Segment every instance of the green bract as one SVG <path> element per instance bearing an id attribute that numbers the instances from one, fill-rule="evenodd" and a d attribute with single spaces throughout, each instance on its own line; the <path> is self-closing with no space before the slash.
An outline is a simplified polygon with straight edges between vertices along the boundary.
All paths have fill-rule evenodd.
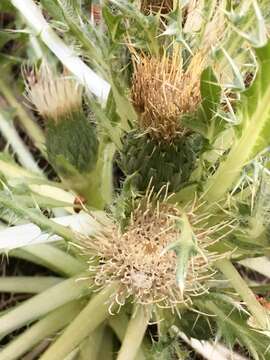
<path id="1" fill-rule="evenodd" d="M 189 135 L 182 137 L 176 138 L 170 143 L 160 141 L 153 139 L 148 134 L 141 134 L 137 131 L 132 131 L 123 138 L 123 146 L 121 150 L 119 165 L 123 172 L 128 176 L 133 175 L 133 185 L 140 191 L 146 191 L 149 186 L 153 186 L 157 193 L 163 188 L 164 192 L 167 187 L 169 192 L 177 192 L 189 181 L 191 174 L 195 167 L 199 146 L 195 143 L 200 141 L 196 135 Z"/>
<path id="2" fill-rule="evenodd" d="M 77 172 L 83 175 L 88 173 L 95 169 L 98 157 L 99 143 L 97 136 L 95 124 L 90 121 L 80 109 L 76 112 L 72 113 L 66 117 L 56 122 L 52 120 L 47 123 L 46 146 L 49 160 L 60 175 L 64 177 L 74 176 Z"/>

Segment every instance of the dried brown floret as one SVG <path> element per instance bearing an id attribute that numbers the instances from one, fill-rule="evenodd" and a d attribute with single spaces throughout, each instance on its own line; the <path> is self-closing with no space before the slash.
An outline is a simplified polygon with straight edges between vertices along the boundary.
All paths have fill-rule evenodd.
<path id="1" fill-rule="evenodd" d="M 186 131 L 181 122 L 181 115 L 196 111 L 201 101 L 200 86 L 200 77 L 206 63 L 206 57 L 202 52 L 198 52 L 192 58 L 189 65 L 186 70 L 183 69 L 182 60 L 179 54 L 175 53 L 173 57 L 164 55 L 162 58 L 156 58 L 151 56 L 134 54 L 134 68 L 135 68 L 132 85 L 132 98 L 135 108 L 139 115 L 139 126 L 143 131 L 148 132 L 152 136 L 159 139 L 170 140 Z"/>

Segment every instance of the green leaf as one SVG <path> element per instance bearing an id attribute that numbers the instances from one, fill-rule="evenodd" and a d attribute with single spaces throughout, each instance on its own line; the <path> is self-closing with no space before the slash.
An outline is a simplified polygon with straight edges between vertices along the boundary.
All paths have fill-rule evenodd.
<path id="1" fill-rule="evenodd" d="M 202 311 L 207 311 L 216 316 L 213 318 L 217 323 L 222 337 L 231 348 L 238 342 L 243 346 L 246 347 L 255 360 L 264 359 L 269 359 L 268 347 L 269 343 L 269 337 L 252 328 L 248 324 L 248 320 L 249 318 L 246 313 L 236 308 L 228 302 L 226 302 L 226 296 L 218 296 L 214 301 L 208 300 L 209 301 L 200 302 L 200 307 Z M 208 297 L 214 299 L 213 295 Z"/>
<path id="2" fill-rule="evenodd" d="M 217 79 L 211 67 L 207 67 L 203 72 L 201 76 L 201 83 L 200 87 L 202 99 L 202 102 L 198 110 L 197 115 L 193 122 L 187 119 L 186 124 L 189 124 L 192 129 L 200 133 L 211 142 L 214 140 L 217 134 L 224 130 L 224 122 L 221 117 L 217 115 L 217 111 L 220 104 L 221 96 L 222 91 Z"/>
<path id="3" fill-rule="evenodd" d="M 105 6 L 103 6 L 102 10 L 102 14 L 108 28 L 110 37 L 113 42 L 117 41 L 124 33 L 124 29 L 121 25 L 122 16 L 120 15 L 116 15 L 111 12 L 109 7 Z"/>
<path id="4" fill-rule="evenodd" d="M 201 85 L 200 87 L 202 99 L 202 105 L 201 105 L 205 120 L 208 122 L 212 119 L 216 112 L 219 104 L 220 104 L 221 92 L 221 88 L 215 75 L 211 67 L 207 67 L 203 72 L 201 76 Z"/>
<path id="5" fill-rule="evenodd" d="M 249 89 L 242 93 L 241 102 L 238 103 L 237 115 L 240 123 L 239 131 L 240 135 L 234 144 L 225 162 L 221 164 L 216 173 L 208 181 L 206 185 L 207 197 L 208 201 L 217 201 L 224 196 L 227 191 L 231 188 L 239 176 L 242 169 L 246 164 L 252 158 L 267 145 L 269 145 L 270 123 L 270 84 L 269 80 L 270 66 L 270 41 L 266 46 L 255 50 L 258 60 L 258 69 L 255 80 Z"/>

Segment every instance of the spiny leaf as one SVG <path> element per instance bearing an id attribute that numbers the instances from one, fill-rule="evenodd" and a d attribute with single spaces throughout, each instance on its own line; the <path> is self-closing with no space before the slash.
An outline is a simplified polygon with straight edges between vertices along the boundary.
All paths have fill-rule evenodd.
<path id="1" fill-rule="evenodd" d="M 250 88 L 242 94 L 241 102 L 238 105 L 237 115 L 240 121 L 239 131 L 240 135 L 233 146 L 225 162 L 219 168 L 213 177 L 209 179 L 206 187 L 208 200 L 213 201 L 219 200 L 231 187 L 239 175 L 244 165 L 269 143 L 270 127 L 270 84 L 268 77 L 270 70 L 270 41 L 265 47 L 256 49 L 256 53 L 258 60 L 258 70 L 256 78 Z"/>

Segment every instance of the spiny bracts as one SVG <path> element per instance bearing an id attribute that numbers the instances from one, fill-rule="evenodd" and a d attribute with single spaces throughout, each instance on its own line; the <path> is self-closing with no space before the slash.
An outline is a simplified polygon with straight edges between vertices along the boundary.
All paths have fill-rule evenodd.
<path id="1" fill-rule="evenodd" d="M 162 142 L 153 139 L 147 134 L 141 134 L 135 130 L 128 133 L 122 140 L 123 146 L 120 155 L 119 165 L 123 172 L 128 176 L 133 175 L 132 184 L 140 191 L 146 191 L 150 183 L 157 193 L 163 186 L 168 186 L 168 192 L 177 192 L 189 181 L 191 174 L 196 165 L 197 153 L 201 150 L 202 144 L 200 136 L 193 134 L 182 137 L 175 138 L 172 143 Z"/>

